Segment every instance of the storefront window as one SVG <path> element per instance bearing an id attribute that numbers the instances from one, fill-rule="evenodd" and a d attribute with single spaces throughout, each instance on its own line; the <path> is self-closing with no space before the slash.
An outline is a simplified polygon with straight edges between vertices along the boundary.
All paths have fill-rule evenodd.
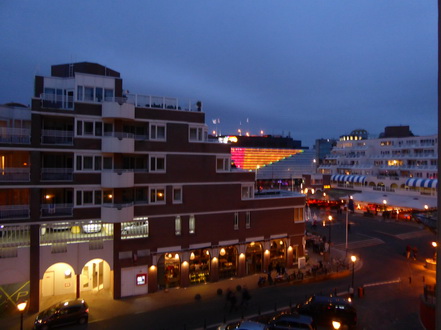
<path id="1" fill-rule="evenodd" d="M 252 242 L 252 243 L 248 244 L 246 252 L 246 274 L 249 275 L 262 272 L 262 253 L 263 249 L 261 244 Z"/>
<path id="2" fill-rule="evenodd" d="M 286 259 L 286 246 L 285 242 L 281 239 L 276 239 L 278 240 L 274 240 L 271 242 L 270 255 L 270 262 L 272 266 L 273 270 L 277 268 L 277 266 L 281 267 L 285 267 Z"/>
<path id="3" fill-rule="evenodd" d="M 205 249 L 199 249 L 191 252 L 190 256 L 189 267 L 189 277 L 191 283 L 204 283 L 209 281 L 210 265 L 210 255 L 209 250 Z"/>
<path id="4" fill-rule="evenodd" d="M 167 253 L 167 254 L 161 256 L 158 262 L 158 284 L 162 289 L 166 288 L 179 286 L 180 282 L 180 259 L 178 254 Z"/>
<path id="5" fill-rule="evenodd" d="M 222 279 L 233 277 L 237 275 L 237 270 L 238 254 L 237 250 L 233 245 L 228 247 L 221 247 L 219 254 L 219 277 Z"/>

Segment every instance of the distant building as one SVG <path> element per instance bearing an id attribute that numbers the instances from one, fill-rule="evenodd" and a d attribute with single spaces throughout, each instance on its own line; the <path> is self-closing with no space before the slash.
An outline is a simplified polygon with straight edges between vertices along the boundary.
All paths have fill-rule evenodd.
<path id="1" fill-rule="evenodd" d="M 366 138 L 367 134 L 359 134 L 360 130 L 351 134 L 342 136 L 318 170 L 322 174 L 331 176 L 331 187 L 347 190 L 348 195 L 352 194 L 360 209 L 377 208 L 392 210 L 408 209 L 421 210 L 436 207 L 438 176 L 437 164 L 438 154 L 438 135 L 420 136 L 414 136 L 408 126 L 386 127 L 380 138 Z"/>
<path id="2" fill-rule="evenodd" d="M 201 101 L 184 107 L 174 98 L 125 93 L 120 73 L 99 64 L 85 62 L 52 66 L 51 76 L 35 76 L 35 91 L 30 108 L 14 104 L 0 106 L 0 286 L 4 292 L 14 292 L 18 287 L 27 288 L 23 294 L 30 300 L 30 311 L 37 311 L 41 303 L 56 296 L 83 296 L 88 293 L 105 290 L 114 298 L 144 294 L 174 286 L 186 287 L 190 285 L 262 272 L 273 262 L 292 268 L 304 254 L 302 240 L 305 228 L 304 217 L 305 196 L 284 192 L 269 196 L 255 193 L 255 173 L 231 167 L 231 145 L 209 141 Z"/>

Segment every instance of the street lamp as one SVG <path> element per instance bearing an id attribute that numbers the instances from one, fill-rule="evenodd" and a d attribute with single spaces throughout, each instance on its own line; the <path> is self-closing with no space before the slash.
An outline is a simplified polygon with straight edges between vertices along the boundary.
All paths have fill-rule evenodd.
<path id="1" fill-rule="evenodd" d="M 353 290 L 354 286 L 354 279 L 355 267 L 355 263 L 357 259 L 356 256 L 352 255 L 351 258 L 352 264 L 353 262 L 352 267 L 352 282 L 351 287 Z"/>
<path id="2" fill-rule="evenodd" d="M 329 237 L 328 241 L 329 247 L 329 257 L 331 254 L 331 225 L 333 218 L 330 214 L 328 217 L 329 223 Z"/>
<path id="3" fill-rule="evenodd" d="M 437 262 L 436 261 L 437 257 L 437 242 L 433 241 L 432 244 L 432 245 L 434 248 L 434 252 L 433 261 Z"/>
<path id="4" fill-rule="evenodd" d="M 334 320 L 332 322 L 333 329 L 337 329 L 336 330 L 340 329 L 341 325 L 342 324 L 338 321 Z"/>
<path id="5" fill-rule="evenodd" d="M 21 320 L 20 323 L 20 330 L 23 330 L 23 318 L 24 310 L 25 310 L 27 305 L 27 301 L 23 301 L 25 302 L 20 303 L 17 305 L 17 309 L 18 309 L 21 315 L 20 320 Z"/>

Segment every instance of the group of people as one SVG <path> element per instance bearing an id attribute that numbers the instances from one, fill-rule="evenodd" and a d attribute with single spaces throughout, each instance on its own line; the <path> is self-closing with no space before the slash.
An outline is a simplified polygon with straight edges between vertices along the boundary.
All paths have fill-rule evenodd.
<path id="1" fill-rule="evenodd" d="M 407 245 L 406 248 L 406 258 L 409 259 L 412 257 L 414 261 L 415 259 L 416 261 L 418 251 L 417 247 L 412 247 L 409 245 Z"/>
<path id="2" fill-rule="evenodd" d="M 232 291 L 229 287 L 227 290 L 226 294 L 226 298 L 225 309 L 227 310 L 228 308 L 229 312 L 233 312 L 236 311 L 239 307 L 244 308 L 248 307 L 248 302 L 251 298 L 251 296 L 247 288 L 245 287 L 237 286 L 236 291 L 236 292 Z M 239 306 L 237 303 L 237 295 L 235 294 L 241 294 L 241 300 Z"/>

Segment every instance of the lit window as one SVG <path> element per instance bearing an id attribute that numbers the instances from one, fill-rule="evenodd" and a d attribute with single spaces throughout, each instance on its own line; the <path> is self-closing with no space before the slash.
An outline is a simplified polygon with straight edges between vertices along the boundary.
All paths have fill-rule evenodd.
<path id="1" fill-rule="evenodd" d="M 190 234 L 194 234 L 195 232 L 195 217 L 194 215 L 190 215 L 189 220 L 189 232 Z"/>
<path id="2" fill-rule="evenodd" d="M 165 204 L 165 189 L 161 187 L 162 188 L 150 188 L 150 203 L 153 204 Z"/>
<path id="3" fill-rule="evenodd" d="M 303 207 L 299 208 L 295 208 L 294 211 L 294 221 L 296 222 L 300 222 L 304 221 L 304 219 L 303 215 L 304 211 Z"/>
<path id="4" fill-rule="evenodd" d="M 180 216 L 176 216 L 175 221 L 175 235 L 181 235 L 181 220 Z"/>
<path id="5" fill-rule="evenodd" d="M 239 215 L 236 211 L 236 213 L 234 213 L 234 229 L 237 230 L 239 229 Z"/>

